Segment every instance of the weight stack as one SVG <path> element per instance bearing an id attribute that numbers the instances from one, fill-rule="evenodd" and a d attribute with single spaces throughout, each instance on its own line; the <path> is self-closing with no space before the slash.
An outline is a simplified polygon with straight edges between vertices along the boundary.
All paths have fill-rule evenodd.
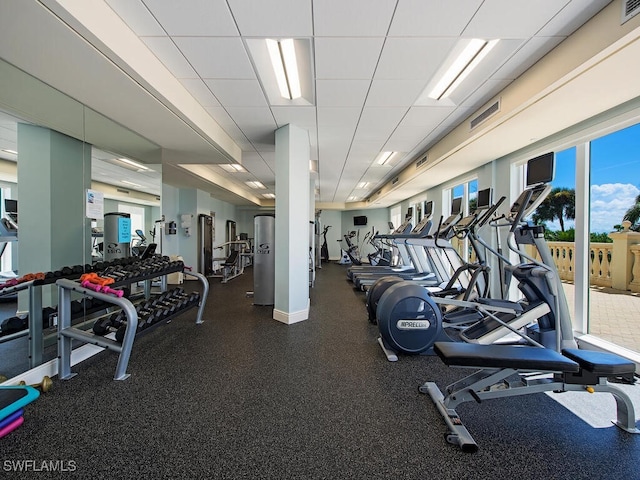
<path id="1" fill-rule="evenodd" d="M 130 255 L 131 231 L 131 223 L 130 214 L 117 212 L 104 213 L 104 235 L 103 239 L 104 245 L 104 260 L 109 261 L 120 258 L 128 258 Z"/>
<path id="2" fill-rule="evenodd" d="M 274 305 L 275 299 L 275 253 L 274 249 L 275 235 L 275 215 L 271 214 L 260 214 L 254 216 L 254 264 L 253 268 L 254 282 L 253 303 L 256 305 Z"/>

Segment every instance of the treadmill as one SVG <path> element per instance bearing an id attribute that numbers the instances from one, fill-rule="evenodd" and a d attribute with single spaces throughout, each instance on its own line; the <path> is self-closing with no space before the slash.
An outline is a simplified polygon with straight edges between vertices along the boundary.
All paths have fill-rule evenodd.
<path id="1" fill-rule="evenodd" d="M 401 260 L 400 264 L 393 266 L 388 265 L 386 266 L 380 265 L 376 266 L 370 265 L 362 265 L 352 266 L 347 269 L 347 279 L 352 280 L 354 275 L 358 273 L 389 272 L 393 270 L 399 271 L 406 270 L 410 270 L 414 269 L 408 251 L 403 247 L 398 247 L 398 252 Z M 390 234 L 377 234 L 374 238 L 382 240 L 393 240 L 394 237 L 398 235 L 406 234 L 412 231 L 411 219 L 408 219 L 403 223 Z"/>

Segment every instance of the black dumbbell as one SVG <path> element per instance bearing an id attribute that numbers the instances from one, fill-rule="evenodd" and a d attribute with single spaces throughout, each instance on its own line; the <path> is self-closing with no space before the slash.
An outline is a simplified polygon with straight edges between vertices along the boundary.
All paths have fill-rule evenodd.
<path id="1" fill-rule="evenodd" d="M 111 332 L 116 331 L 118 327 L 115 327 L 110 317 L 104 317 L 99 319 L 94 323 L 93 328 L 93 332 L 97 335 L 103 336 Z"/>

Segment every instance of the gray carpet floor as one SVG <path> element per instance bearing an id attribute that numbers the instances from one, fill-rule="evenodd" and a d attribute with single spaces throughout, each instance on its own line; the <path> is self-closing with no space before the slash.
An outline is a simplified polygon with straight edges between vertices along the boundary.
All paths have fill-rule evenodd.
<path id="1" fill-rule="evenodd" d="M 354 290 L 346 280 L 345 268 L 336 264 L 323 264 L 311 294 L 311 312 L 309 320 L 288 326 L 272 320 L 270 307 L 254 307 L 245 292 L 253 289 L 251 271 L 225 285 L 212 278 L 204 325 L 194 325 L 195 310 L 136 339 L 128 370 L 132 377 L 124 381 L 112 381 L 118 356 L 106 351 L 73 368 L 79 374 L 69 381 L 54 380 L 54 389 L 27 407 L 24 425 L 0 441 L 0 468 L 7 478 L 25 478 L 25 473 L 12 473 L 9 462 L 21 460 L 73 462 L 75 471 L 63 474 L 80 478 L 311 479 L 563 479 L 640 478 L 640 435 L 628 435 L 614 427 L 594 429 L 544 394 L 463 405 L 457 410 L 481 449 L 470 455 L 444 442 L 445 423 L 428 397 L 417 391 L 424 381 L 436 381 L 441 387 L 461 377 L 466 371 L 447 368 L 435 357 L 401 357 L 400 362 L 387 363 L 376 342 L 376 328 L 367 322 L 363 294 Z M 42 471 L 37 478 L 60 478 L 61 474 Z"/>

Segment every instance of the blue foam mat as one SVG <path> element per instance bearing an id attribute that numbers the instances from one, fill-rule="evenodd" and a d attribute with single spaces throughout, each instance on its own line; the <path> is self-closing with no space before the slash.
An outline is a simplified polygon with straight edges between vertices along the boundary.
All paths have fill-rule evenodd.
<path id="1" fill-rule="evenodd" d="M 38 398 L 40 394 L 38 390 L 29 386 L 4 386 L 0 388 L 0 418 L 2 420 Z"/>

